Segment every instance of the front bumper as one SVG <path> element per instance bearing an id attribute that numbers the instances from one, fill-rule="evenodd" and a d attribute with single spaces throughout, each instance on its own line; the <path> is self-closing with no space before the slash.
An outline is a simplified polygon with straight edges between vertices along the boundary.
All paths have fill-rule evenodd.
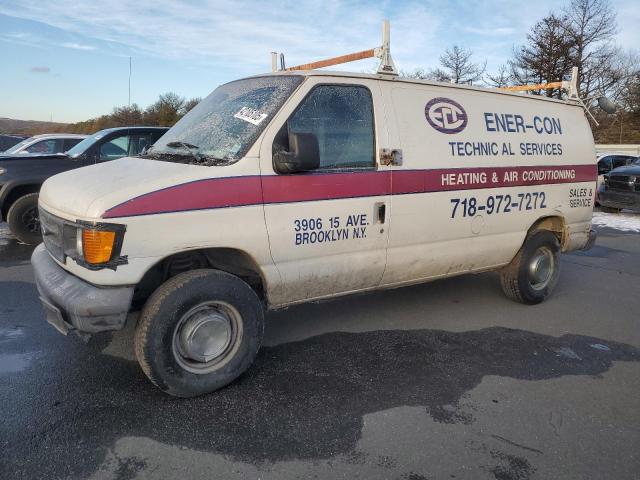
<path id="1" fill-rule="evenodd" d="M 640 192 L 628 192 L 612 190 L 604 188 L 601 188 L 598 192 L 598 203 L 606 207 L 624 209 L 622 208 L 638 211 L 640 211 Z"/>
<path id="2" fill-rule="evenodd" d="M 50 257 L 42 243 L 34 250 L 31 260 L 34 270 L 36 283 L 49 323 L 53 324 L 58 330 L 65 334 L 72 330 L 87 333 L 97 333 L 103 331 L 122 329 L 125 324 L 127 315 L 130 309 L 134 288 L 130 287 L 100 288 L 86 282 L 64 270 Z"/>

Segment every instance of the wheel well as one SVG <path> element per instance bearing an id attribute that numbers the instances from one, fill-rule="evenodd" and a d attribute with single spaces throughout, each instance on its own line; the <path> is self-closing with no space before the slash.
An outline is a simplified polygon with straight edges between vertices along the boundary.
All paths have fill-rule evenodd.
<path id="1" fill-rule="evenodd" d="M 560 216 L 549 216 L 547 217 L 543 217 L 537 220 L 530 228 L 527 233 L 527 238 L 537 231 L 544 230 L 551 231 L 557 237 L 561 247 L 563 247 L 566 239 L 566 231 L 564 218 Z"/>
<path id="2" fill-rule="evenodd" d="M 176 253 L 165 258 L 149 269 L 135 288 L 133 302 L 134 308 L 140 308 L 153 291 L 168 279 L 180 273 L 191 270 L 203 268 L 217 269 L 237 276 L 247 283 L 256 293 L 261 300 L 265 301 L 264 281 L 260 269 L 254 260 L 244 251 L 228 248 L 211 248 L 209 249 L 200 249 Z"/>
<path id="3" fill-rule="evenodd" d="M 19 198 L 23 196 L 32 193 L 38 193 L 42 185 L 38 184 L 32 184 L 30 185 L 19 185 L 13 188 L 8 194 L 4 200 L 2 207 L 2 218 L 6 219 L 9 210 L 12 204 Z"/>

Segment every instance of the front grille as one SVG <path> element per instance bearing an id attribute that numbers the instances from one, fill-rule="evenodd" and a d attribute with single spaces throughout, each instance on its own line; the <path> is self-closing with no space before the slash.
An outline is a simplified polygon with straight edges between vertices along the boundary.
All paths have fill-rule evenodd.
<path id="1" fill-rule="evenodd" d="M 52 256 L 60 262 L 64 262 L 63 233 L 65 221 L 57 216 L 53 215 L 41 208 L 39 210 L 39 217 L 43 239 L 44 246 Z"/>
<path id="2" fill-rule="evenodd" d="M 634 191 L 634 182 L 632 181 L 632 177 L 624 175 L 620 175 L 612 176 L 610 174 L 608 181 L 608 187 L 613 190 L 628 191 Z"/>

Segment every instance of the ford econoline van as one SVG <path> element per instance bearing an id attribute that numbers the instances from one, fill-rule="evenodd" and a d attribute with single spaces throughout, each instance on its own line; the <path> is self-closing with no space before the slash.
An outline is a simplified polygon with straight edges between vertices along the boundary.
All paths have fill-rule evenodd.
<path id="1" fill-rule="evenodd" d="M 560 253 L 589 247 L 594 240 L 591 221 L 597 174 L 593 138 L 583 110 L 579 103 L 472 87 L 398 78 L 394 76 L 292 70 L 257 76 L 221 85 L 175 125 L 141 158 L 125 158 L 56 175 L 43 183 L 39 205 L 44 243 L 35 250 L 32 258 L 37 284 L 49 322 L 63 333 L 91 334 L 123 328 L 131 310 L 141 309 L 135 332 L 135 351 L 141 367 L 152 382 L 168 394 L 187 397 L 216 390 L 239 376 L 253 361 L 261 344 L 265 310 L 365 291 L 398 287 L 473 272 L 498 270 L 506 297 L 527 304 L 538 304 L 551 294 L 560 274 Z"/>

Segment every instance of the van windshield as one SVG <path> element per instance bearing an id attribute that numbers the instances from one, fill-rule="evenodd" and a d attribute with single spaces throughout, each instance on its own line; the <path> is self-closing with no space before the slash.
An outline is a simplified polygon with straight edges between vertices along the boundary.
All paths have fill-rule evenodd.
<path id="1" fill-rule="evenodd" d="M 302 81 L 303 77 L 285 75 L 253 78 L 236 81 L 220 86 L 189 112 L 158 140 L 144 157 L 164 161 L 173 161 L 203 165 L 218 165 L 232 163 L 242 158 L 286 100 Z"/>

